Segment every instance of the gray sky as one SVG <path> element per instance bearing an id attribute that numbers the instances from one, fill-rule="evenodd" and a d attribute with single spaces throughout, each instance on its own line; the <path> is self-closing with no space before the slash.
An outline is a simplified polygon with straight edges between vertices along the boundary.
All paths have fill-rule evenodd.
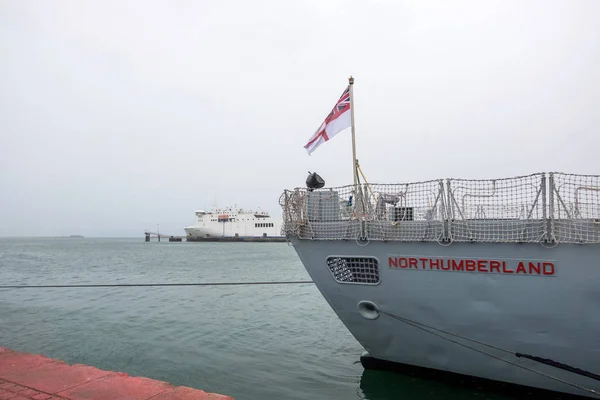
<path id="1" fill-rule="evenodd" d="M 349 129 L 308 155 L 303 147 L 336 102 L 352 73 L 355 78 L 355 112 L 358 158 L 370 182 L 391 183 L 450 177 L 494 178 L 548 171 L 600 174 L 598 157 L 600 116 L 600 0 L 532 1 L 353 1 L 349 0 L 115 1 L 44 1 L 0 0 L 0 236 L 35 236 L 81 234 L 88 236 L 139 236 L 160 224 L 161 231 L 184 235 L 183 226 L 194 222 L 193 210 L 211 206 L 215 197 L 218 204 L 259 207 L 281 215 L 277 200 L 283 189 L 303 185 L 308 170 L 318 172 L 330 186 L 351 183 L 351 146 Z"/>

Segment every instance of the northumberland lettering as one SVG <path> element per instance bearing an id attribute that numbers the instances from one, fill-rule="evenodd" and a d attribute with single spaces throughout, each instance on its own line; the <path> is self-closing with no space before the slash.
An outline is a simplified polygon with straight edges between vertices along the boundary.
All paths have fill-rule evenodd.
<path id="1" fill-rule="evenodd" d="M 479 272 L 488 272 L 487 269 L 487 260 L 478 260 L 477 263 L 477 267 Z"/>
<path id="2" fill-rule="evenodd" d="M 499 261 L 495 260 L 491 260 L 490 263 L 490 272 L 495 272 L 500 273 L 500 265 L 501 265 Z"/>
<path id="3" fill-rule="evenodd" d="M 476 269 L 476 264 L 475 260 L 469 260 L 471 259 L 467 260 L 466 259 L 465 265 L 466 263 L 466 270 L 472 272 L 474 272 Z"/>
<path id="4" fill-rule="evenodd" d="M 540 264 L 538 261 L 537 263 L 529 262 L 529 273 L 531 274 L 535 272 L 535 273 L 540 274 Z"/>
<path id="5" fill-rule="evenodd" d="M 452 264 L 452 270 L 455 271 L 464 271 L 464 269 L 463 260 L 458 260 L 458 262 L 455 260 L 450 260 Z"/>
<path id="6" fill-rule="evenodd" d="M 388 256 L 388 267 L 395 269 L 409 269 L 433 271 L 458 272 L 485 274 L 516 275 L 539 276 L 556 276 L 556 267 L 554 263 L 550 261 L 528 260 L 516 260 L 506 259 L 502 260 L 484 259 L 459 259 L 441 257 L 399 256 Z"/>
<path id="7" fill-rule="evenodd" d="M 554 275 L 555 273 L 555 271 L 554 264 L 550 262 L 544 262 L 543 265 L 543 274 L 546 275 Z"/>

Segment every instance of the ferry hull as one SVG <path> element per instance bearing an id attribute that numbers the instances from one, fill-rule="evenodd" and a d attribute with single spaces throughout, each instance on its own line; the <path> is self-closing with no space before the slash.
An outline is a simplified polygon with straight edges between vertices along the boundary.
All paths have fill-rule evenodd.
<path id="1" fill-rule="evenodd" d="M 273 227 L 259 229 L 255 228 L 247 228 L 243 226 L 235 226 L 226 226 L 225 229 L 221 229 L 210 227 L 195 226 L 185 227 L 184 230 L 187 236 L 196 237 L 228 237 L 232 238 L 237 236 L 242 237 L 263 237 L 265 234 L 269 237 L 277 237 L 284 238 L 285 236 L 281 235 L 281 230 Z"/>
<path id="2" fill-rule="evenodd" d="M 549 359 L 600 375 L 600 296 L 596 283 L 600 281 L 599 244 L 561 244 L 551 249 L 538 244 L 498 243 L 454 243 L 449 247 L 433 242 L 395 242 L 374 241 L 359 244 L 353 240 L 306 240 L 290 237 L 291 242 L 311 277 L 326 300 L 347 328 L 373 358 L 382 360 L 549 390 L 597 398 L 593 394 L 542 375 L 546 374 L 561 380 L 600 392 L 599 381 L 464 339 L 471 339 L 516 353 L 522 353 Z M 325 261 L 330 256 L 353 257 L 375 257 L 378 261 L 379 282 L 375 284 L 339 283 Z M 362 301 L 371 301 L 381 311 L 376 319 L 368 319 L 361 315 L 358 305 Z M 463 270 L 452 270 L 451 260 L 464 260 Z M 524 262 L 524 271 L 515 272 L 520 261 Z M 474 260 L 475 266 L 466 267 L 466 260 Z M 411 323 L 403 322 L 389 315 L 402 318 Z M 499 264 L 491 264 L 491 260 L 498 260 Z M 527 264 L 533 261 L 533 269 Z"/>

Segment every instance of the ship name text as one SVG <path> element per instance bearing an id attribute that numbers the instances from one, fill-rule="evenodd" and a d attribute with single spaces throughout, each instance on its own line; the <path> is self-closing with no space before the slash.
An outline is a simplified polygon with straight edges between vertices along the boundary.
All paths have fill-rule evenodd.
<path id="1" fill-rule="evenodd" d="M 490 259 L 463 259 L 432 257 L 412 256 L 388 256 L 388 267 L 392 269 L 397 269 L 460 272 L 483 273 L 510 274 L 550 276 L 555 276 L 556 270 L 554 261 L 538 260 Z"/>

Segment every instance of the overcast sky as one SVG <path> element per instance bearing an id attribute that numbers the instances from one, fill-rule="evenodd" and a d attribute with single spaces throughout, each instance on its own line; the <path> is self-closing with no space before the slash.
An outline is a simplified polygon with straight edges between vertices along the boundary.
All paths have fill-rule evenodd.
<path id="1" fill-rule="evenodd" d="M 278 198 L 284 188 L 303 186 L 308 171 L 317 171 L 330 186 L 352 183 L 350 130 L 344 131 L 309 156 L 303 147 L 343 92 L 349 75 L 355 76 L 355 114 L 358 158 L 369 181 L 391 183 L 450 177 L 494 178 L 548 171 L 600 174 L 600 111 L 600 0 L 480 1 L 225 0 L 217 1 L 44 1 L 0 0 L 0 236 L 33 236 L 81 234 L 88 236 L 139 236 L 158 225 L 164 233 L 184 234 L 183 227 L 194 222 L 194 210 L 218 204 L 260 207 L 280 216 Z"/>

